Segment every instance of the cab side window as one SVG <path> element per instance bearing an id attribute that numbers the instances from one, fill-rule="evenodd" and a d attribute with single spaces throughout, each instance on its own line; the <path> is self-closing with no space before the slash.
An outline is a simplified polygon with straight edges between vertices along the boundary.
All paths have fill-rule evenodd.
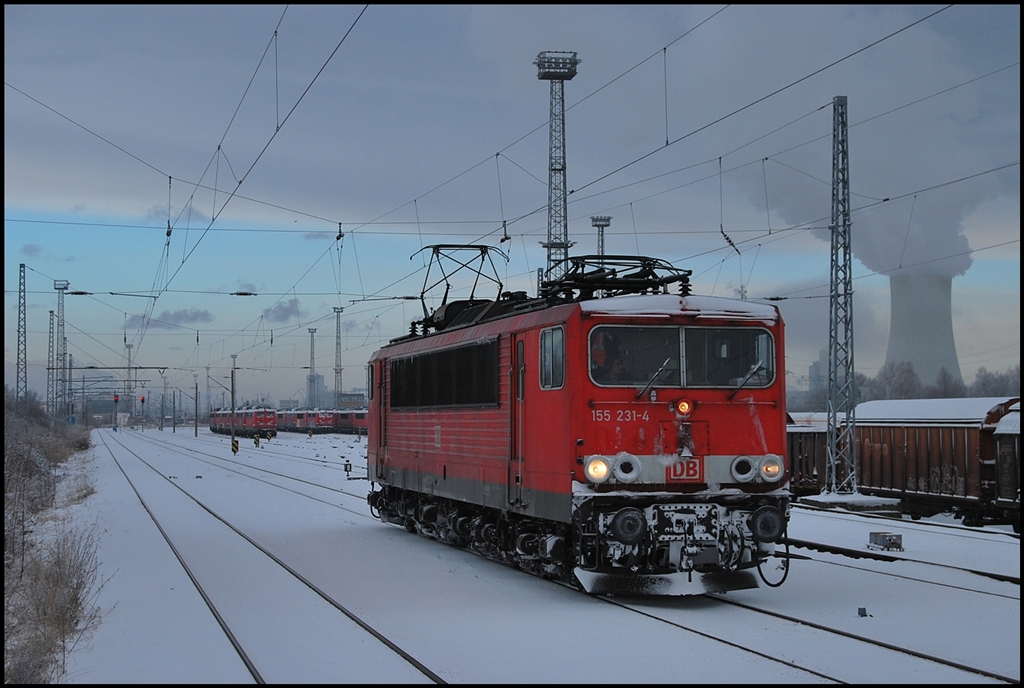
<path id="1" fill-rule="evenodd" d="M 540 341 L 540 383 L 542 389 L 560 389 L 564 383 L 564 330 L 560 327 L 541 330 Z"/>

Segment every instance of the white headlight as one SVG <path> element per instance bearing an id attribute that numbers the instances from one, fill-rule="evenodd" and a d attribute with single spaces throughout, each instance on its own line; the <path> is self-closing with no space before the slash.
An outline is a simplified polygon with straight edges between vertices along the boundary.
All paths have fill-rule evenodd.
<path id="1" fill-rule="evenodd" d="M 775 482 L 781 479 L 784 472 L 784 467 L 780 458 L 776 456 L 771 455 L 761 458 L 759 470 L 762 479 L 767 482 Z"/>
<path id="2" fill-rule="evenodd" d="M 611 473 L 611 469 L 608 459 L 602 456 L 592 456 L 585 462 L 584 472 L 588 480 L 596 484 L 602 483 L 606 481 Z"/>

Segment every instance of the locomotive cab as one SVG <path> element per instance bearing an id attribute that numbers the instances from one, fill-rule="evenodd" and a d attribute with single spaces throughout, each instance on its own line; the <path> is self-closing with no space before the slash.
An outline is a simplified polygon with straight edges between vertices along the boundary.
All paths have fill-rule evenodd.
<path id="1" fill-rule="evenodd" d="M 752 305 L 741 311 L 732 301 L 692 297 L 634 296 L 607 303 L 600 299 L 582 303 L 585 350 L 578 356 L 587 362 L 586 413 L 581 413 L 573 494 L 574 519 L 582 529 L 577 578 L 597 581 L 594 573 L 620 574 L 627 571 L 660 574 L 685 573 L 687 582 L 708 589 L 745 587 L 734 574 L 726 585 L 722 576 L 756 566 L 773 553 L 788 520 L 784 439 L 785 412 L 781 405 L 780 356 L 781 325 L 773 308 Z M 694 583 L 693 574 L 706 575 L 701 584 Z M 684 315 L 699 308 L 700 318 Z"/>

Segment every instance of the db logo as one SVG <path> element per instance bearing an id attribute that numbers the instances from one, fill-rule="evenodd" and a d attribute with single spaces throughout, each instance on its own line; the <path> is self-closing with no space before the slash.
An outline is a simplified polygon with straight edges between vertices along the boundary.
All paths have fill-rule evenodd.
<path id="1" fill-rule="evenodd" d="M 701 458 L 694 458 L 682 459 L 667 467 L 666 468 L 666 482 L 703 482 L 703 466 Z"/>

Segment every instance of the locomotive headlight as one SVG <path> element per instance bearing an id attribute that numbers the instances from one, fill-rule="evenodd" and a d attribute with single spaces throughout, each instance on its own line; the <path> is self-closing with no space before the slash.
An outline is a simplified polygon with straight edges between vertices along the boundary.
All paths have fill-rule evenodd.
<path id="1" fill-rule="evenodd" d="M 688 399 L 680 399 L 675 404 L 675 411 L 681 415 L 688 416 L 693 410 L 694 406 L 692 401 Z"/>
<path id="2" fill-rule="evenodd" d="M 763 458 L 760 463 L 759 471 L 762 479 L 767 482 L 776 482 L 783 476 L 784 468 L 781 459 L 775 455 L 770 455 Z"/>
<path id="3" fill-rule="evenodd" d="M 751 482 L 754 478 L 758 471 L 757 462 L 749 456 L 737 456 L 733 461 L 731 467 L 731 473 L 734 480 L 741 483 Z"/>
<path id="4" fill-rule="evenodd" d="M 602 456 L 592 456 L 585 462 L 584 472 L 587 478 L 593 483 L 598 484 L 605 482 L 608 478 L 611 472 L 611 467 L 607 458 Z"/>

